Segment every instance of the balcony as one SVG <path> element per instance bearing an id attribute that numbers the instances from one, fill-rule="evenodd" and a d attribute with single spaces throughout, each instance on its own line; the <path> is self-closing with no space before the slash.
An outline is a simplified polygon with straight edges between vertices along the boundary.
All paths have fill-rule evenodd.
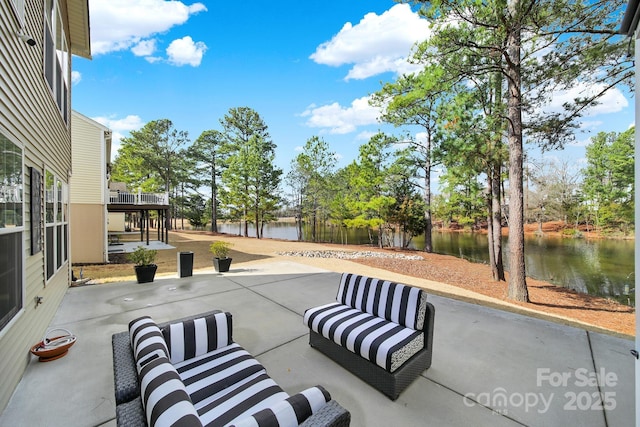
<path id="1" fill-rule="evenodd" d="M 111 190 L 109 193 L 108 205 L 123 205 L 146 206 L 150 207 L 157 206 L 169 206 L 169 197 L 168 192 L 162 193 L 144 193 L 140 191 L 136 193 L 117 191 Z"/>

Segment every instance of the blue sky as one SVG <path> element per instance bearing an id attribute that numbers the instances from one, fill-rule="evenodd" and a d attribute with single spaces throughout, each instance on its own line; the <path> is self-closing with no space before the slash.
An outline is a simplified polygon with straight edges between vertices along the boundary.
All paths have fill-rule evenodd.
<path id="1" fill-rule="evenodd" d="M 168 118 L 176 129 L 187 131 L 193 141 L 206 129 L 221 129 L 219 121 L 231 108 L 247 106 L 257 111 L 267 125 L 273 141 L 277 146 L 276 163 L 287 173 L 291 159 L 311 136 L 321 136 L 338 155 L 340 168 L 357 157 L 358 146 L 379 130 L 392 133 L 401 131 L 377 123 L 378 111 L 367 104 L 367 97 L 401 74 L 415 70 L 406 60 L 414 43 L 429 36 L 428 25 L 406 5 L 384 0 L 303 2 L 250 0 L 239 2 L 190 2 L 151 0 L 89 0 L 93 61 L 73 57 L 73 109 L 102 123 L 114 131 L 116 141 L 149 121 Z M 602 105 L 591 110 L 585 118 L 577 142 L 562 151 L 547 154 L 579 165 L 590 137 L 599 131 L 624 131 L 634 122 L 633 100 L 617 89 L 607 95 Z M 567 94 L 558 94 L 553 103 L 560 105 Z M 535 150 L 531 157 L 541 157 Z"/>

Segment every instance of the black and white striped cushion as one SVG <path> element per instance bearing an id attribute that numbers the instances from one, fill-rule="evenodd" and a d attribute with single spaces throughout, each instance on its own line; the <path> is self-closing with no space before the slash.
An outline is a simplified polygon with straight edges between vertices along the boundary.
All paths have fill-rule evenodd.
<path id="1" fill-rule="evenodd" d="M 273 406 L 262 410 L 233 424 L 234 427 L 297 427 L 309 417 L 321 409 L 331 398 L 330 394 L 321 386 L 315 386 L 290 397 L 277 403 Z"/>
<path id="2" fill-rule="evenodd" d="M 198 357 L 178 363 L 175 366 L 195 406 L 212 395 L 219 392 L 256 374 L 265 372 L 265 368 L 245 350 L 239 345 L 235 343 L 226 347 Z"/>
<path id="3" fill-rule="evenodd" d="M 167 345 L 171 363 L 175 364 L 207 353 L 226 346 L 232 343 L 232 318 L 230 313 L 218 313 L 204 317 L 165 326 L 162 331 Z"/>
<path id="4" fill-rule="evenodd" d="M 313 331 L 372 362 L 389 372 L 393 372 L 424 347 L 424 333 L 397 324 L 339 303 L 331 303 L 305 311 L 303 322 Z"/>
<path id="5" fill-rule="evenodd" d="M 410 286 L 354 274 L 343 273 L 337 295 L 336 300 L 340 303 L 371 314 L 412 329 L 423 330 L 426 308 L 426 300 L 427 294 L 421 289 Z"/>
<path id="6" fill-rule="evenodd" d="M 168 350 L 163 336 L 159 328 L 153 320 L 148 315 L 134 320 L 129 323 L 129 333 L 134 356 L 139 368 L 143 364 L 158 356 L 168 357 Z"/>
<path id="7" fill-rule="evenodd" d="M 208 427 L 225 426 L 236 422 L 266 408 L 273 406 L 289 397 L 267 374 L 263 372 L 236 383 L 200 402 L 195 404 L 202 423 Z"/>
<path id="8" fill-rule="evenodd" d="M 175 426 L 202 426 L 195 408 L 176 370 L 166 357 L 158 357 L 145 365 L 140 369 L 141 396 L 148 425 L 152 427 Z"/>

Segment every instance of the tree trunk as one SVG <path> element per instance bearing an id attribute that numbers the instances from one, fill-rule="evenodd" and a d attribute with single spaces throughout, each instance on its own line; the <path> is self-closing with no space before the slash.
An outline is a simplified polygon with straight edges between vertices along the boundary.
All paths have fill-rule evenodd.
<path id="1" fill-rule="evenodd" d="M 486 199 L 488 215 L 487 218 L 487 235 L 488 243 L 489 263 L 491 270 L 493 280 L 497 280 L 497 272 L 495 259 L 496 259 L 493 228 L 493 199 L 492 195 L 493 181 L 492 166 L 490 163 L 487 173 L 487 195 Z"/>
<path id="2" fill-rule="evenodd" d="M 244 213 L 243 217 L 244 221 L 244 237 L 248 237 L 248 223 L 247 216 L 248 214 L 246 206 L 244 208 Z"/>
<path id="3" fill-rule="evenodd" d="M 424 251 L 428 253 L 433 252 L 432 235 L 432 226 L 431 203 L 431 190 L 430 186 L 431 182 L 431 136 L 429 135 L 427 139 L 426 156 L 425 162 L 424 193 L 425 213 L 424 211 L 425 223 L 425 235 Z"/>
<path id="4" fill-rule="evenodd" d="M 500 163 L 497 161 L 492 164 L 492 171 L 491 202 L 492 206 L 491 210 L 492 216 L 491 220 L 492 222 L 493 242 L 494 264 L 492 267 L 492 272 L 494 280 L 501 281 L 506 281 L 505 277 L 504 266 L 502 256 L 502 234 L 501 230 L 502 226 L 501 220 L 502 216 L 500 190 L 500 184 L 501 168 Z"/>
<path id="5" fill-rule="evenodd" d="M 212 176 L 211 174 L 212 179 L 211 183 L 212 183 L 211 187 L 212 199 L 211 206 L 212 210 L 211 219 L 212 223 L 211 224 L 211 231 L 218 233 L 217 220 L 217 185 L 215 172 L 215 166 L 212 166 Z"/>
<path id="6" fill-rule="evenodd" d="M 295 218 L 296 222 L 297 233 L 298 241 L 302 241 L 303 239 L 302 218 L 302 212 L 301 205 L 298 206 L 300 206 L 297 213 Z"/>
<path id="7" fill-rule="evenodd" d="M 519 0 L 510 0 L 508 6 L 513 25 L 507 36 L 507 45 L 508 63 L 507 67 L 508 87 L 508 113 L 509 126 L 508 135 L 509 157 L 509 266 L 510 270 L 508 286 L 508 299 L 524 302 L 528 302 L 529 300 L 526 278 L 524 248 L 524 221 L 523 198 L 523 158 L 521 72 L 521 27 L 519 13 L 520 9 Z"/>
<path id="8" fill-rule="evenodd" d="M 255 222 L 256 238 L 260 239 L 262 237 L 260 233 L 260 220 L 259 207 L 259 203 L 257 199 L 254 207 L 255 211 L 255 217 L 254 215 Z"/>
<path id="9" fill-rule="evenodd" d="M 311 236 L 312 242 L 316 242 L 317 240 L 317 217 L 315 205 L 312 210 L 312 218 L 311 231 L 312 235 Z"/>

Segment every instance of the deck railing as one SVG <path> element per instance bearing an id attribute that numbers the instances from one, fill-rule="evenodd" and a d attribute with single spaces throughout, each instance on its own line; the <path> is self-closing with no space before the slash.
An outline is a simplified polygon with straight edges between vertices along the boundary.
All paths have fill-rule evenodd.
<path id="1" fill-rule="evenodd" d="M 144 193 L 140 191 L 136 193 L 110 190 L 109 195 L 109 204 L 118 204 L 141 205 L 169 205 L 169 196 L 167 192 L 163 193 Z"/>

